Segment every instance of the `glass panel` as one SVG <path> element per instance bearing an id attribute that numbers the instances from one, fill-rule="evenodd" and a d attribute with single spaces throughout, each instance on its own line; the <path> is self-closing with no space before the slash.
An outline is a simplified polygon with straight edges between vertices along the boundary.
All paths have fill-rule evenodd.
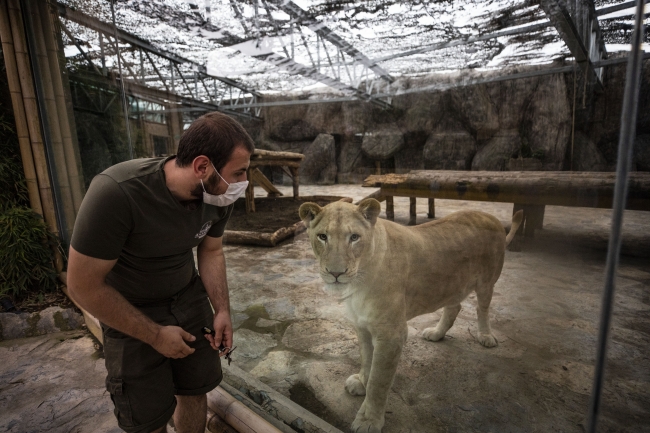
<path id="1" fill-rule="evenodd" d="M 252 162 L 247 193 L 236 201 L 223 239 L 228 272 L 235 368 L 225 367 L 224 389 L 259 404 L 273 417 L 286 413 L 271 406 L 286 397 L 341 430 L 408 431 L 579 431 L 584 428 L 591 386 L 613 194 L 625 75 L 624 51 L 595 61 L 595 71 L 583 68 L 542 6 L 521 1 L 481 2 L 339 2 L 266 2 L 116 2 L 118 29 L 126 31 L 116 42 L 109 2 L 69 1 L 51 31 L 57 46 L 47 44 L 46 25 L 34 21 L 35 63 L 39 67 L 46 136 L 64 237 L 69 235 L 82 194 L 97 173 L 132 158 L 165 157 L 176 153 L 180 137 L 204 114 L 220 109 L 242 124 L 260 150 Z M 648 336 L 650 141 L 649 68 L 646 60 L 625 225 L 602 415 L 603 430 L 642 431 L 650 419 Z M 612 52 L 629 39 L 630 22 L 609 14 L 602 32 Z M 567 4 L 569 17 L 594 15 L 593 4 Z M 304 432 L 311 415 L 304 413 L 279 421 Z M 166 242 L 157 243 L 145 259 L 164 261 Z M 202 221 L 190 241 L 209 233 L 212 221 Z M 33 20 L 47 18 L 46 9 L 29 6 Z M 194 186 L 202 195 L 194 172 L 181 187 Z M 201 268 L 210 294 L 219 288 Z M 48 63 L 47 50 L 55 51 L 59 64 Z M 175 230 L 155 234 L 175 241 Z M 307 15 L 322 24 L 303 25 Z M 74 11 L 83 11 L 87 18 L 71 18 Z"/>

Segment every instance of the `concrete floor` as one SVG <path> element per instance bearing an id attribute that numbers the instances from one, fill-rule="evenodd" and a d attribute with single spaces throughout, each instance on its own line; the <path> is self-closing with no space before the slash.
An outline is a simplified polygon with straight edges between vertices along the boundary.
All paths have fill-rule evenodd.
<path id="1" fill-rule="evenodd" d="M 480 346 L 473 338 L 476 328 L 475 297 L 467 299 L 455 324 L 443 342 L 433 343 L 421 339 L 420 332 L 438 322 L 439 312 L 410 320 L 409 335 L 388 401 L 385 432 L 582 432 L 584 428 L 591 388 L 611 210 L 581 208 L 547 207 L 544 229 L 518 253 L 507 252 L 503 273 L 495 288 L 490 318 L 500 346 L 491 350 Z M 346 394 L 343 387 L 345 379 L 360 368 L 356 336 L 336 298 L 323 291 L 316 264 L 305 234 L 272 249 L 230 246 L 226 247 L 232 307 L 236 323 L 237 365 L 345 431 L 363 400 Z M 626 212 L 624 246 L 619 273 L 600 431 L 650 431 L 650 213 Z M 509 226 L 512 204 L 436 200 L 437 217 L 463 209 L 479 209 L 491 213 Z M 301 186 L 301 195 L 323 194 L 349 196 L 357 200 L 374 191 L 356 186 L 339 185 L 331 187 Z M 395 200 L 396 222 L 408 222 L 408 198 Z M 418 223 L 426 222 L 426 199 L 418 200 Z"/>
<path id="2" fill-rule="evenodd" d="M 442 343 L 425 342 L 418 333 L 437 322 L 438 312 L 410 320 L 409 335 L 388 401 L 384 432 L 583 432 L 593 372 L 610 212 L 598 209 L 547 207 L 544 229 L 518 253 L 507 252 L 504 268 L 492 302 L 492 326 L 500 345 L 492 350 L 481 347 L 472 336 L 476 329 L 475 298 L 467 299 L 456 323 Z M 336 298 L 323 290 L 305 233 L 274 248 L 225 246 L 237 350 L 233 355 L 234 363 L 341 429 L 346 431 L 363 399 L 347 395 L 343 387 L 345 379 L 359 369 L 357 339 Z M 0 432 L 108 432 L 117 431 L 108 394 L 104 390 L 105 370 L 101 356 L 86 333 L 76 332 L 0 342 Z M 626 212 L 624 239 L 616 296 L 600 431 L 650 432 L 650 213 Z M 461 209 L 480 209 L 492 213 L 506 225 L 510 220 L 512 205 L 438 200 L 435 206 L 438 218 Z M 374 190 L 338 184 L 332 187 L 301 186 L 301 195 L 343 195 L 359 199 Z M 396 199 L 396 220 L 404 224 L 408 219 L 408 199 Z M 426 199 L 418 202 L 418 223 L 426 221 Z"/>

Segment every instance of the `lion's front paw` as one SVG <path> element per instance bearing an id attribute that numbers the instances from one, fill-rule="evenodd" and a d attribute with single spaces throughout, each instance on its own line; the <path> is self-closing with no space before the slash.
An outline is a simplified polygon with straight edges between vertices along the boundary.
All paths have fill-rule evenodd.
<path id="1" fill-rule="evenodd" d="M 491 334 L 479 334 L 477 340 L 478 338 L 479 343 L 485 347 L 494 347 L 498 345 L 498 343 L 495 337 Z"/>
<path id="2" fill-rule="evenodd" d="M 366 417 L 365 412 L 364 414 L 361 409 L 357 414 L 353 423 L 352 424 L 351 431 L 355 433 L 381 433 L 382 428 L 384 424 L 384 418 L 382 417 L 379 419 Z"/>
<path id="3" fill-rule="evenodd" d="M 424 339 L 435 342 L 440 340 L 443 339 L 446 333 L 441 330 L 439 330 L 436 328 L 426 328 L 425 330 L 424 328 L 422 335 Z"/>
<path id="4" fill-rule="evenodd" d="M 346 380 L 345 387 L 346 391 L 350 394 L 356 396 L 362 396 L 366 394 L 365 386 L 361 381 L 359 374 L 353 374 Z"/>

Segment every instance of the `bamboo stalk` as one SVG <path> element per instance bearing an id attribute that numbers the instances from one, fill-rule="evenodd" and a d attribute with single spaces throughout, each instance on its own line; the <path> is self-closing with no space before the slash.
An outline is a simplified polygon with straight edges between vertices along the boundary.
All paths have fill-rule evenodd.
<path id="1" fill-rule="evenodd" d="M 38 3 L 41 21 L 51 76 L 60 129 L 64 155 L 73 203 L 73 218 L 69 221 L 72 225 L 81 204 L 83 197 L 83 180 L 77 142 L 73 141 L 72 126 L 68 116 L 73 116 L 73 112 L 69 110 L 66 101 L 61 70 L 66 65 L 60 63 L 61 53 L 56 43 L 57 37 L 53 20 L 58 20 L 58 15 L 54 15 L 49 4 L 43 1 Z"/>
<path id="2" fill-rule="evenodd" d="M 60 114 L 55 99 L 53 84 L 54 78 L 51 73 L 50 63 L 48 59 L 42 21 L 37 6 L 37 2 L 33 2 L 23 13 L 24 19 L 31 17 L 33 25 L 34 39 L 41 77 L 40 77 L 43 89 L 43 95 L 51 141 L 52 155 L 56 169 L 56 174 L 61 206 L 64 214 L 63 219 L 65 223 L 66 239 L 71 236 L 75 216 L 75 212 L 64 149 L 62 140 Z"/>
<path id="3" fill-rule="evenodd" d="M 84 179 L 77 132 L 69 80 L 67 70 L 65 69 L 66 61 L 58 12 L 57 5 L 51 3 L 49 9 L 53 35 L 57 49 L 59 65 L 61 65 L 61 78 L 65 104 L 71 138 L 73 144 L 74 158 L 80 178 L 79 179 L 82 195 L 85 194 L 85 179 Z"/>
<path id="4" fill-rule="evenodd" d="M 31 209 L 43 217 L 43 209 L 41 201 L 36 173 L 29 135 L 25 111 L 16 62 L 13 39 L 11 32 L 6 4 L 5 2 L 0 2 L 0 38 L 2 42 L 2 49 L 4 58 L 15 121 L 22 162 L 23 166 Z"/>
<path id="5" fill-rule="evenodd" d="M 229 394 L 220 387 L 218 387 L 207 394 L 207 401 L 208 408 L 214 412 L 227 423 L 241 433 L 283 433 L 271 424 L 249 409 L 242 403 Z"/>
<path id="6" fill-rule="evenodd" d="M 22 14 L 17 0 L 7 0 L 7 9 L 14 45 L 14 50 L 26 120 L 39 190 L 45 223 L 52 234 L 59 238 L 59 232 L 52 189 L 42 136 L 38 108 L 32 78 L 30 62 L 25 37 Z M 58 271 L 63 265 L 60 253 L 55 249 L 55 266 Z"/>
<path id="7" fill-rule="evenodd" d="M 237 433 L 237 430 L 236 430 L 225 422 L 221 417 L 212 410 L 208 409 L 207 414 L 207 419 L 206 428 L 209 432 L 214 433 Z"/>

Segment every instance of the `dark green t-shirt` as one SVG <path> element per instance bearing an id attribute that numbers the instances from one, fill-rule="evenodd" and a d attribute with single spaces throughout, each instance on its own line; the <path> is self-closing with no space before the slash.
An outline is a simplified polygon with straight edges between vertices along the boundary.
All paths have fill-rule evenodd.
<path id="1" fill-rule="evenodd" d="M 91 257 L 108 260 L 117 259 L 117 263 L 107 276 L 107 282 L 133 303 L 146 303 L 169 298 L 187 285 L 195 272 L 194 256 L 191 249 L 200 244 L 205 236 L 222 237 L 234 205 L 219 207 L 201 203 L 195 210 L 189 210 L 173 197 L 166 185 L 163 163 L 174 157 L 131 160 L 112 166 L 94 178 L 85 196 L 76 219 L 71 244 L 76 251 Z"/>

